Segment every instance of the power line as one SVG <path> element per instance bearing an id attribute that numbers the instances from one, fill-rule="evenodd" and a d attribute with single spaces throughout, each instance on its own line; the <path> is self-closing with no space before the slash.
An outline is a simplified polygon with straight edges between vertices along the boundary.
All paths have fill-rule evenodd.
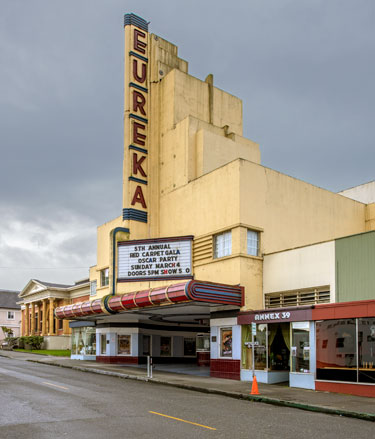
<path id="1" fill-rule="evenodd" d="M 82 269 L 88 269 L 89 267 L 90 266 L 74 267 L 14 267 L 0 266 L 0 269 L 7 269 L 26 270 L 63 270 Z"/>

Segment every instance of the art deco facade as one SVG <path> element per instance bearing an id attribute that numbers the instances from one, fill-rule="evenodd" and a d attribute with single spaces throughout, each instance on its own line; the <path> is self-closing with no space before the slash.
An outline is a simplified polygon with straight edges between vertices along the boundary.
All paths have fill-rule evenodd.
<path id="1" fill-rule="evenodd" d="M 98 361 L 141 363 L 150 354 L 156 362 L 196 362 L 200 365 L 209 365 L 211 376 L 250 380 L 250 371 L 254 363 L 260 380 L 275 382 L 290 378 L 291 385 L 314 388 L 317 377 L 316 366 L 314 308 L 339 301 L 335 260 L 335 247 L 338 239 L 375 230 L 375 196 L 368 186 L 369 196 L 364 200 L 352 193 L 337 194 L 262 166 L 259 144 L 243 137 L 242 103 L 240 99 L 215 87 L 212 74 L 203 81 L 188 74 L 188 62 L 178 57 L 176 46 L 149 32 L 147 22 L 133 14 L 125 14 L 125 96 L 124 121 L 123 211 L 120 216 L 98 227 L 97 264 L 90 269 L 90 298 L 79 303 L 60 306 L 56 309 L 57 318 L 74 321 L 71 325 L 75 339 L 75 355 L 90 356 Z M 255 336 L 259 341 L 256 348 L 252 343 L 250 329 L 253 322 L 257 323 Z M 358 294 L 354 299 L 348 291 L 343 300 L 375 299 Z M 371 361 L 365 360 L 369 370 Z"/>

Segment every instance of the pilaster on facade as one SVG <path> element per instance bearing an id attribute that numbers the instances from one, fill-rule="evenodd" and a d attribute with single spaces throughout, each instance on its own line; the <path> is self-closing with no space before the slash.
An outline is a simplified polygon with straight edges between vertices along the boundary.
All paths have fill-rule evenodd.
<path id="1" fill-rule="evenodd" d="M 43 299 L 42 302 L 42 326 L 41 335 L 44 336 L 47 334 L 46 327 L 47 308 L 47 299 Z"/>
<path id="2" fill-rule="evenodd" d="M 48 335 L 55 335 L 54 326 L 54 300 L 53 298 L 49 298 L 49 330 Z"/>
<path id="3" fill-rule="evenodd" d="M 29 304 L 26 304 L 25 307 L 25 312 L 24 316 L 25 316 L 24 334 L 25 336 L 29 336 L 30 332 L 30 308 Z"/>
<path id="4" fill-rule="evenodd" d="M 31 330 L 30 332 L 31 336 L 35 335 L 35 304 L 36 303 L 32 302 L 31 307 Z"/>

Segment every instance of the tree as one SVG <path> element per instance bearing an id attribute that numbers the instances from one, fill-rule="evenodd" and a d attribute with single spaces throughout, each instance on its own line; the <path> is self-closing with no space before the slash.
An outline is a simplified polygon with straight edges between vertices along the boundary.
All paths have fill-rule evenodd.
<path id="1" fill-rule="evenodd" d="M 5 340 L 7 340 L 12 337 L 13 337 L 13 330 L 10 328 L 5 327 L 7 326 L 2 326 L 1 328 L 3 332 L 5 335 Z"/>

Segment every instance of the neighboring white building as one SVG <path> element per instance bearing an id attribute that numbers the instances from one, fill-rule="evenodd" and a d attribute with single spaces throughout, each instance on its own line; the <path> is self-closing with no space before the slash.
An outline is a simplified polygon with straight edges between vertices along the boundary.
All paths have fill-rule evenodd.
<path id="1" fill-rule="evenodd" d="M 6 335 L 1 329 L 2 326 L 12 329 L 14 337 L 20 337 L 21 317 L 21 307 L 17 304 L 19 291 L 0 290 L 0 341 L 3 341 L 5 339 Z"/>
<path id="2" fill-rule="evenodd" d="M 366 204 L 375 203 L 375 180 L 370 182 L 359 185 L 339 192 L 339 194 L 352 199 Z"/>
<path id="3" fill-rule="evenodd" d="M 265 308 L 290 306 L 307 305 L 322 303 L 336 302 L 335 267 L 335 241 L 328 241 L 330 242 L 321 243 L 288 250 L 275 253 L 264 256 L 263 280 L 264 304 Z"/>

